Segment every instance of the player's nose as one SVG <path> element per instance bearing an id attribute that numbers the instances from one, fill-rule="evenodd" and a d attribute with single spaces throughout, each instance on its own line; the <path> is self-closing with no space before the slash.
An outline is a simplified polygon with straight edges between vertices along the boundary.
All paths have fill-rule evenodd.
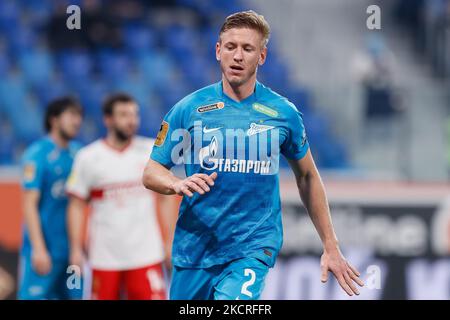
<path id="1" fill-rule="evenodd" d="M 243 49 L 239 48 L 235 50 L 234 57 L 233 57 L 235 61 L 242 61 L 243 57 L 242 50 Z"/>

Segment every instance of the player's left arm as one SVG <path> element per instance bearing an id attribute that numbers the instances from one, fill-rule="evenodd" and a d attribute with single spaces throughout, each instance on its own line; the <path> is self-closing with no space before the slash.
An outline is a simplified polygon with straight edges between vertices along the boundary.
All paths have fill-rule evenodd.
<path id="1" fill-rule="evenodd" d="M 158 219 L 160 226 L 164 248 L 166 256 L 165 262 L 168 267 L 171 267 L 171 252 L 174 235 L 175 227 L 178 216 L 178 211 L 180 203 L 179 197 L 175 197 L 170 195 L 166 195 L 155 193 L 158 203 Z"/>
<path id="2" fill-rule="evenodd" d="M 326 283 L 328 276 L 328 271 L 332 272 L 341 286 L 348 295 L 360 294 L 354 283 L 355 282 L 360 286 L 364 285 L 361 279 L 359 278 L 360 274 L 344 257 L 340 251 L 337 238 L 332 224 L 329 207 L 323 183 L 312 156 L 309 148 L 304 157 L 298 160 L 287 159 L 295 175 L 297 185 L 302 201 L 305 206 L 310 217 L 322 241 L 324 251 L 321 260 L 321 264 L 322 274 L 321 281 Z"/>

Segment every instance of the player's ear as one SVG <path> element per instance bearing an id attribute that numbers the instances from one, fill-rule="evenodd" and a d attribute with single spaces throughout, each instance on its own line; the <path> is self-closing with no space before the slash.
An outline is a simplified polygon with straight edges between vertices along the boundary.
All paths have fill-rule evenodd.
<path id="1" fill-rule="evenodd" d="M 103 121 L 106 128 L 109 128 L 111 124 L 112 118 L 111 120 L 111 116 L 105 115 L 103 117 Z"/>
<path id="2" fill-rule="evenodd" d="M 52 118 L 51 116 L 49 120 L 50 124 L 50 130 L 51 130 L 57 126 L 58 121 L 58 117 L 54 116 L 52 116 Z"/>
<path id="3" fill-rule="evenodd" d="M 219 61 L 220 61 L 220 42 L 216 42 L 216 60 Z"/>
<path id="4" fill-rule="evenodd" d="M 258 63 L 261 67 L 264 63 L 265 63 L 267 55 L 267 48 L 265 45 L 264 47 L 261 51 Z"/>

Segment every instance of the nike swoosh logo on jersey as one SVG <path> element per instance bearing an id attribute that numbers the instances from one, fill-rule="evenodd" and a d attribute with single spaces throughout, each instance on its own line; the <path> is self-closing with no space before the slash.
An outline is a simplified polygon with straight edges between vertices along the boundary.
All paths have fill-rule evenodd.
<path id="1" fill-rule="evenodd" d="M 259 125 L 255 123 L 251 123 L 250 127 L 247 131 L 247 135 L 249 136 L 257 134 L 262 132 L 271 130 L 275 128 L 274 126 L 260 125 Z"/>
<path id="2" fill-rule="evenodd" d="M 213 128 L 207 129 L 206 125 L 203 129 L 203 133 L 206 133 L 204 134 L 211 132 L 216 131 L 222 128 L 222 127 Z"/>

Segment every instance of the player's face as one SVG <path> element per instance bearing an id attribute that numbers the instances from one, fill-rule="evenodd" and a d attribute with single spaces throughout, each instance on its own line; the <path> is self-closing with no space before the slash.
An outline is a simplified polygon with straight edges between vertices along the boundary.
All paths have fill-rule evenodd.
<path id="1" fill-rule="evenodd" d="M 256 79 L 256 73 L 258 65 L 262 65 L 265 61 L 267 52 L 267 48 L 263 46 L 262 35 L 256 30 L 245 28 L 234 28 L 227 31 L 222 34 L 220 40 L 216 45 L 216 57 L 220 62 L 221 70 L 224 78 L 232 86 L 241 86 L 251 79 Z"/>
<path id="2" fill-rule="evenodd" d="M 118 102 L 114 107 L 112 116 L 107 120 L 107 126 L 115 132 L 115 136 L 120 140 L 124 141 L 131 139 L 135 135 L 139 125 L 139 116 L 138 107 L 136 103 L 132 102 Z"/>
<path id="3" fill-rule="evenodd" d="M 62 112 L 56 121 L 56 124 L 60 135 L 63 139 L 68 140 L 75 138 L 79 131 L 82 121 L 82 116 L 79 110 L 75 108 L 69 108 Z"/>

